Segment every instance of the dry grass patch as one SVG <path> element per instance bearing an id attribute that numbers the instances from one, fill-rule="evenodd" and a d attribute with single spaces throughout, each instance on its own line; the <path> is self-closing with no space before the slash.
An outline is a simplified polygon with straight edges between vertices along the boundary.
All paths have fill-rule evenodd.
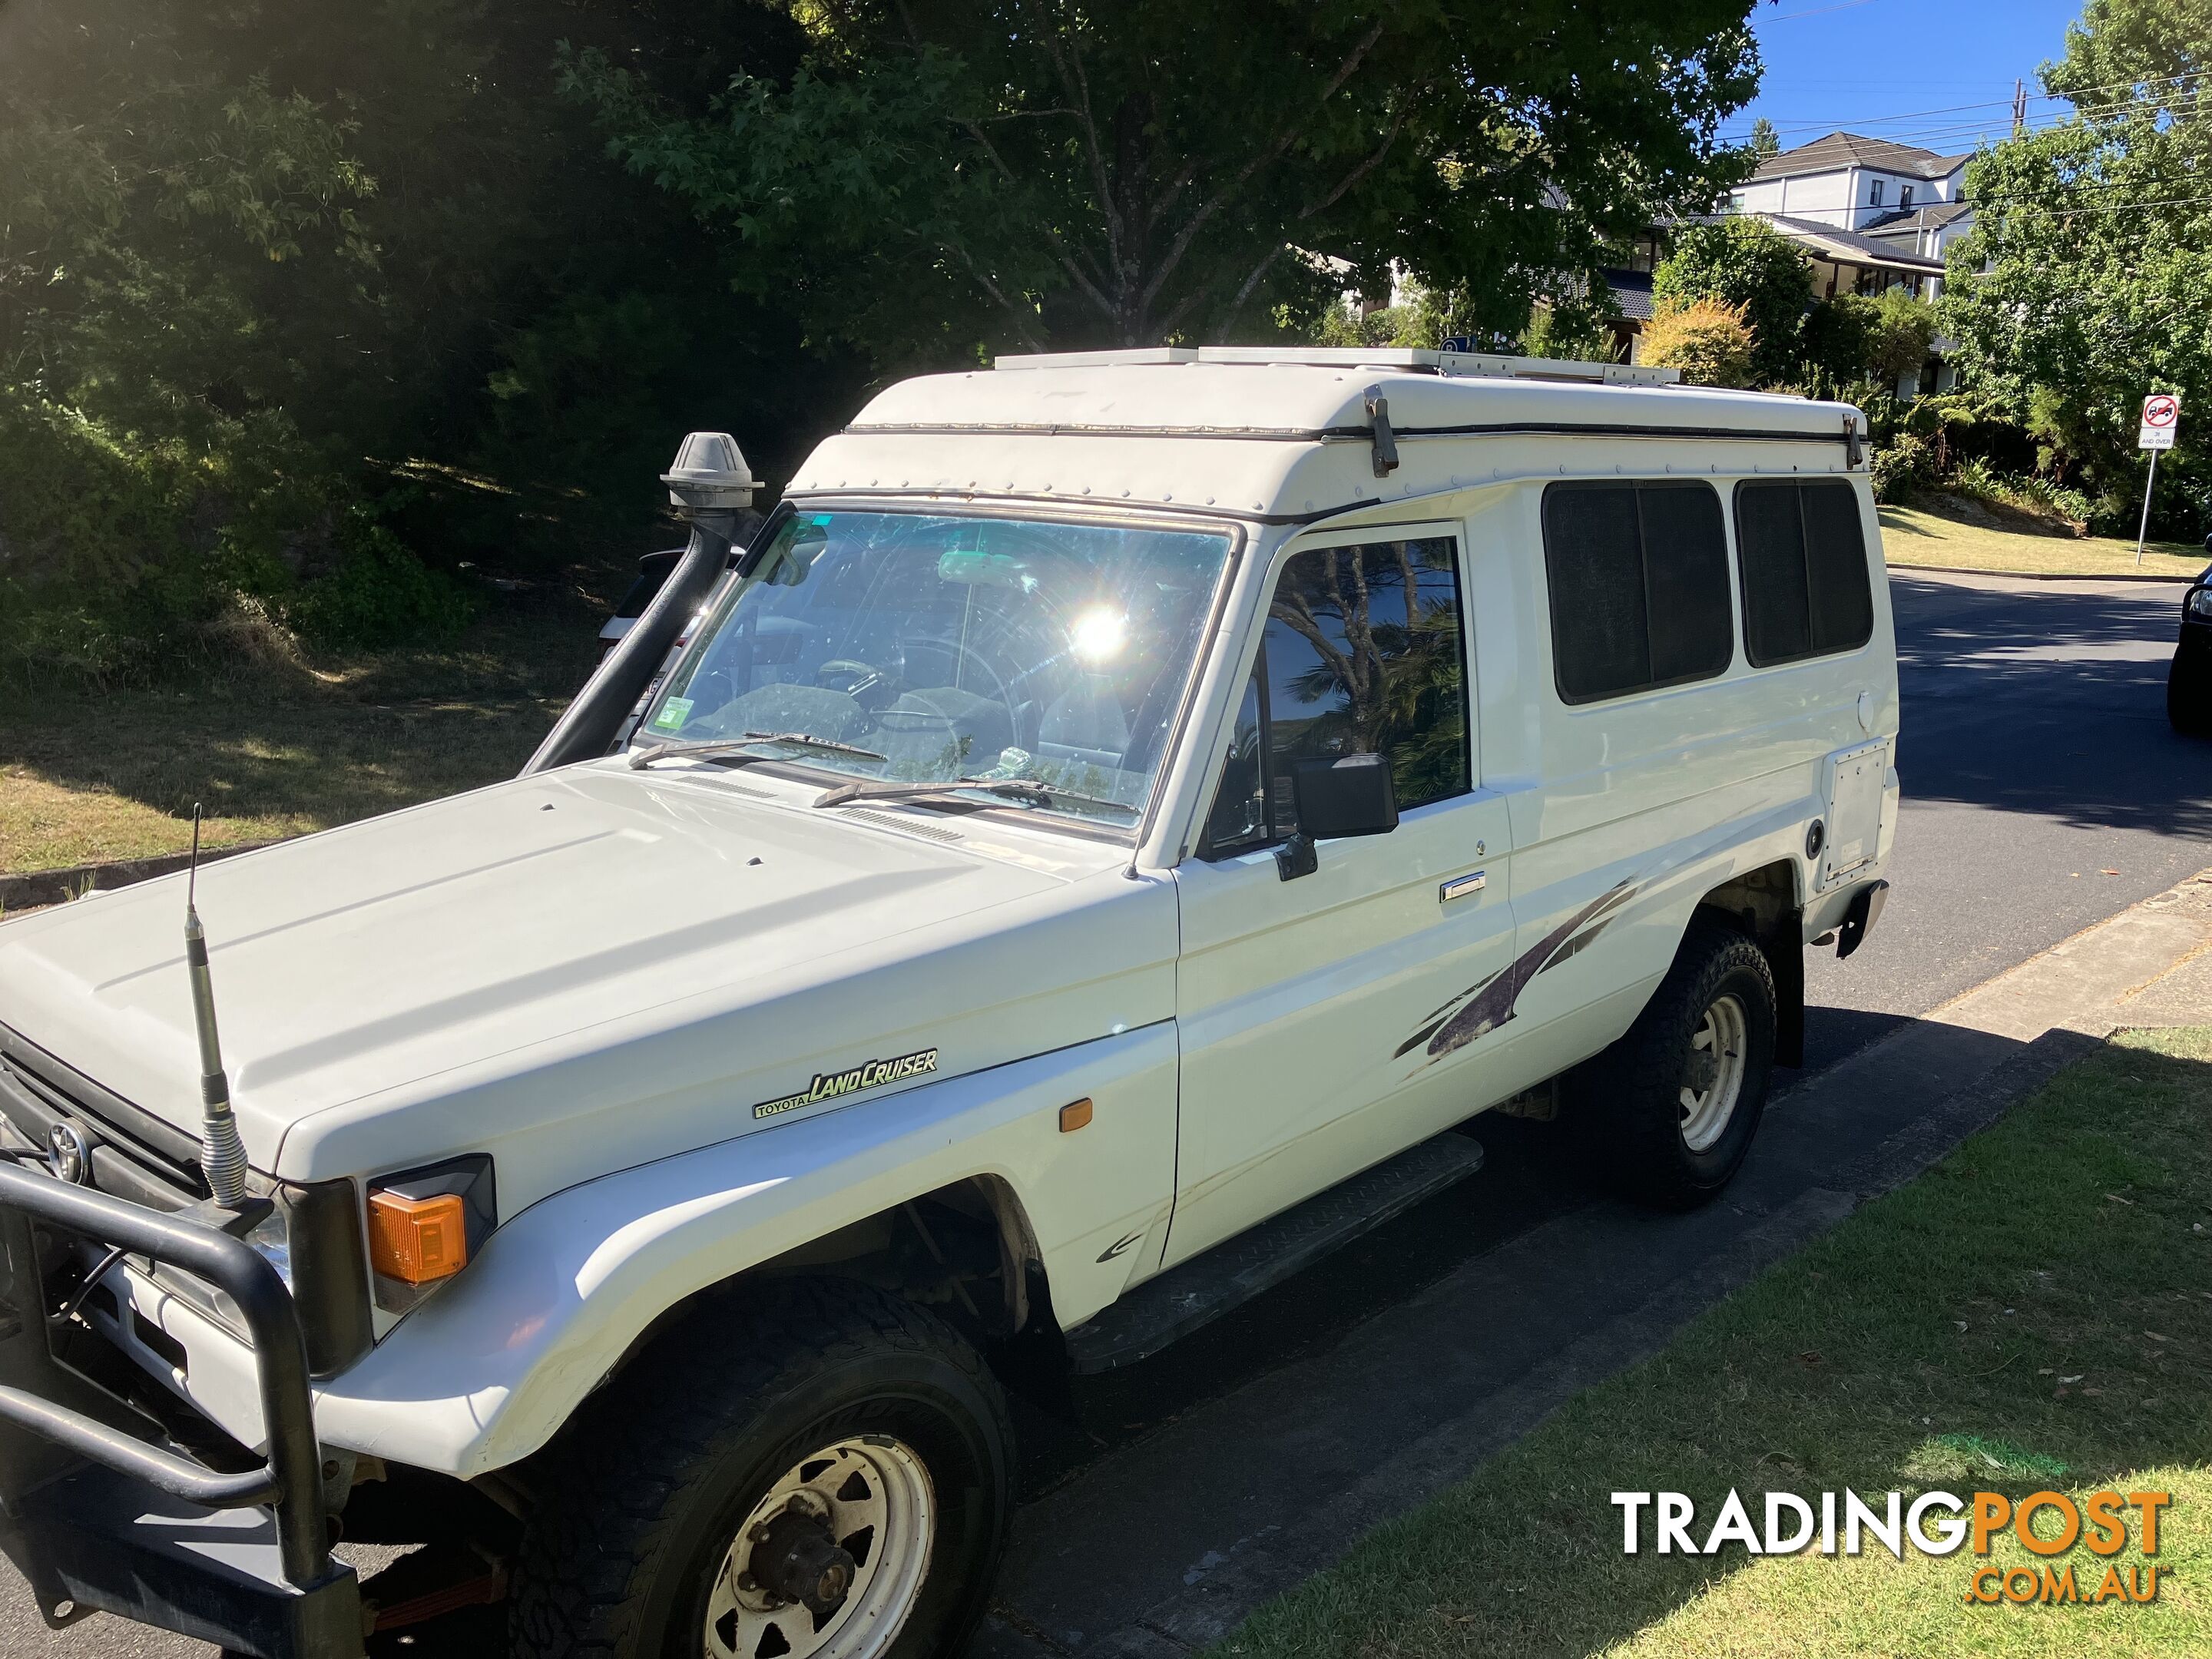
<path id="1" fill-rule="evenodd" d="M 386 653 L 311 663 L 259 662 L 191 688 L 7 690 L 0 694 L 0 873 L 26 872 L 182 851 L 189 843 L 191 805 L 205 804 L 208 842 L 218 845 L 264 841 L 321 829 L 495 781 L 520 769 L 596 658 L 596 616 L 580 600 L 513 608 L 482 621 L 452 649 Z"/>
<path id="2" fill-rule="evenodd" d="M 2118 538 L 2027 533 L 1990 524 L 1971 524 L 1921 508 L 1885 506 L 1880 509 L 1885 556 L 1890 567 L 1936 566 L 2048 575 L 2126 576 L 2142 574 L 2194 577 L 2212 560 L 2203 548 L 2154 541 L 2147 545 L 2141 568 L 2136 566 L 2134 542 Z"/>

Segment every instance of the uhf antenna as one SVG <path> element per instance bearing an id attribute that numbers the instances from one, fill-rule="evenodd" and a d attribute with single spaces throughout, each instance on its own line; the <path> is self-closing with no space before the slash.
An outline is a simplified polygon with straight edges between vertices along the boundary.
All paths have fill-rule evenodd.
<path id="1" fill-rule="evenodd" d="M 194 805 L 185 927 L 185 943 L 201 1065 L 204 1111 L 201 1164 L 216 1202 L 227 1209 L 238 1209 L 245 1201 L 247 1160 L 233 1113 L 216 1018 L 208 950 L 195 902 L 202 811 L 199 803 Z"/>

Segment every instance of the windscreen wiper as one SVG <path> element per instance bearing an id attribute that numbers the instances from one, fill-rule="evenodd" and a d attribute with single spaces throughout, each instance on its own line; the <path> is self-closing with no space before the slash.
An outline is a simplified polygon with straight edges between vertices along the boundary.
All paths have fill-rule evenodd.
<path id="1" fill-rule="evenodd" d="M 838 786 L 824 792 L 811 803 L 817 808 L 841 806 L 861 801 L 915 801 L 936 799 L 957 799 L 960 791 L 979 791 L 1046 808 L 1061 803 L 1103 808 L 1134 817 L 1137 810 L 1127 803 L 1070 791 L 1035 780 L 966 776 L 954 780 L 902 784 L 863 781 Z"/>
<path id="2" fill-rule="evenodd" d="M 743 752 L 767 744 L 781 744 L 872 761 L 884 761 L 889 757 L 859 747 L 803 733 L 747 731 L 734 738 L 684 742 L 667 742 L 630 751 L 627 761 L 632 769 L 641 769 L 659 759 L 720 753 L 739 762 L 766 760 L 774 757 Z"/>

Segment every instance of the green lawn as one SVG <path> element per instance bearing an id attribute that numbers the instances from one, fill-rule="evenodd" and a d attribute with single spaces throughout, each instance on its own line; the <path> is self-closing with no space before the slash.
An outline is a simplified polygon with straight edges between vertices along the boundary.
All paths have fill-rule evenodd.
<path id="1" fill-rule="evenodd" d="M 1656 1358 L 1582 1395 L 1525 1439 L 1435 1502 L 1369 1536 L 1342 1565 L 1265 1607 L 1215 1651 L 1260 1659 L 1397 1659 L 1401 1656 L 2204 1656 L 2212 1647 L 2212 1029 L 2124 1036 L 1908 1187 L 1869 1205 L 1831 1234 L 1702 1317 Z M 1685 1492 L 1697 1500 L 1699 1539 L 1732 1487 L 1761 1521 L 1765 1491 L 1995 1491 L 2016 1498 L 2045 1488 L 2167 1491 L 2158 1599 L 2146 1606 L 1969 1606 L 1964 1596 L 1975 1567 L 2030 1562 L 2008 1535 L 1990 1557 L 1860 1556 L 1662 1556 L 1624 1554 L 1613 1490 Z M 2103 1581 L 2100 1559 L 2080 1548 L 2042 1565 L 2075 1566 L 2085 1592 Z"/>
<path id="2" fill-rule="evenodd" d="M 507 606 L 478 623 L 451 648 L 372 653 L 310 662 L 273 659 L 215 672 L 196 687 L 0 690 L 0 873 L 31 872 L 179 852 L 189 845 L 191 805 L 204 802 L 210 845 L 258 842 L 329 826 L 511 776 L 532 753 L 596 659 L 598 616 L 579 599 Z"/>
<path id="3" fill-rule="evenodd" d="M 2212 560 L 2203 547 L 2151 541 L 2140 567 L 2136 566 L 2133 540 L 2023 532 L 1991 525 L 1978 525 L 1918 507 L 1884 507 L 1880 509 L 1886 559 L 1890 567 L 1935 566 L 2054 575 L 2100 576 L 2161 575 L 2195 576 Z"/>

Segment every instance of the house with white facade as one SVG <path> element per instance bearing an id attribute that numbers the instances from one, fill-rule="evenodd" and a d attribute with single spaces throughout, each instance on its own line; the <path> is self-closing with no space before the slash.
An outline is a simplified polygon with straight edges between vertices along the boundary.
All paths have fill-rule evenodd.
<path id="1" fill-rule="evenodd" d="M 1961 192 L 1968 155 L 1948 155 L 1839 131 L 1765 159 L 1753 174 L 1721 204 L 1725 214 L 1756 216 L 1798 247 L 1812 269 L 1815 298 L 1902 289 L 1932 301 L 1942 289 L 1947 248 L 1972 228 L 1974 211 Z M 1643 325 L 1651 315 L 1651 274 L 1668 250 L 1666 226 L 1633 242 L 1620 268 L 1605 272 L 1620 311 L 1611 325 L 1619 347 L 1633 361 Z M 1924 368 L 1916 385 L 1899 384 L 1900 395 L 1948 388 L 1951 376 L 1938 356 Z"/>

